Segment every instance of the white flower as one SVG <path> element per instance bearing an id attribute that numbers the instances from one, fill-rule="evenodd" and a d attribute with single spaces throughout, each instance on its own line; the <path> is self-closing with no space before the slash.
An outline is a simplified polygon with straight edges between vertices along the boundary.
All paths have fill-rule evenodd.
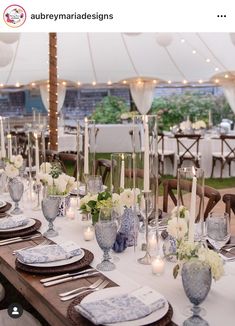
<path id="1" fill-rule="evenodd" d="M 210 250 L 207 248 L 201 247 L 198 251 L 198 257 L 200 261 L 204 262 L 209 265 L 211 269 L 212 277 L 216 280 L 217 280 L 224 274 L 223 263 L 223 262 L 221 258 L 217 253 L 212 250 Z"/>
<path id="2" fill-rule="evenodd" d="M 120 195 L 120 201 L 122 205 L 127 207 L 128 208 L 129 208 L 134 205 L 134 194 L 132 190 L 130 189 L 125 189 Z"/>
<path id="3" fill-rule="evenodd" d="M 75 188 L 76 186 L 75 182 L 75 178 L 74 177 L 70 177 L 70 175 L 67 181 L 67 187 L 66 188 L 67 192 L 69 192 Z"/>
<path id="4" fill-rule="evenodd" d="M 183 219 L 179 219 L 176 217 L 174 217 L 168 221 L 167 230 L 170 235 L 178 239 L 182 239 L 187 233 L 188 231 L 188 227 L 187 222 Z"/>
<path id="5" fill-rule="evenodd" d="M 80 207 L 87 204 L 90 200 L 91 199 L 91 195 L 89 194 L 87 194 L 87 195 L 82 198 L 81 197 L 80 203 Z"/>
<path id="6" fill-rule="evenodd" d="M 179 217 L 181 218 L 185 218 L 187 221 L 189 218 L 189 212 L 185 206 L 181 205 L 180 207 L 179 205 L 179 210 L 178 212 L 178 208 L 177 206 L 172 209 L 171 214 L 171 218 L 177 217 L 177 213 L 179 212 Z"/>
<path id="7" fill-rule="evenodd" d="M 9 178 L 13 178 L 19 175 L 19 171 L 13 164 L 7 163 L 5 169 L 5 171 L 7 175 Z"/>
<path id="8" fill-rule="evenodd" d="M 52 165 L 48 162 L 44 162 L 46 163 L 42 163 L 40 167 L 40 172 L 49 174 L 51 171 Z"/>

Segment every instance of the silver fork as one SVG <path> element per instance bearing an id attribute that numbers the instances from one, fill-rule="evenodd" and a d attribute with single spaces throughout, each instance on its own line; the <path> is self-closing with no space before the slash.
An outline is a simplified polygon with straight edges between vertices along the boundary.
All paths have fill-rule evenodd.
<path id="1" fill-rule="evenodd" d="M 79 296 L 83 294 L 91 291 L 92 292 L 98 291 L 105 288 L 109 283 L 109 282 L 110 281 L 106 280 L 102 282 L 100 286 L 99 286 L 94 289 L 88 289 L 78 293 L 74 294 L 64 297 L 60 298 L 62 300 L 60 301 L 65 301 L 70 300 L 77 297 L 78 296 Z"/>
<path id="2" fill-rule="evenodd" d="M 94 283 L 89 286 L 86 286 L 80 287 L 70 291 L 62 293 L 59 294 L 60 297 L 64 297 L 80 291 L 87 289 L 93 289 L 100 285 L 103 281 L 103 279 L 101 278 L 99 279 Z"/>
<path id="3" fill-rule="evenodd" d="M 12 254 L 15 255 L 16 253 L 17 252 L 18 252 L 25 249 L 33 248 L 45 245 L 50 243 L 50 240 L 47 239 L 45 240 L 41 243 L 35 246 L 27 246 L 20 249 L 14 250 L 13 250 Z"/>

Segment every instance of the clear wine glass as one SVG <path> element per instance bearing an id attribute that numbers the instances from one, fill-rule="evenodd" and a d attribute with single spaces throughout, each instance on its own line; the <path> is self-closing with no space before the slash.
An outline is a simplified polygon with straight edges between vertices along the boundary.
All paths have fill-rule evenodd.
<path id="1" fill-rule="evenodd" d="M 24 188 L 24 186 L 22 182 L 17 178 L 12 178 L 8 183 L 9 195 L 10 193 L 11 198 L 15 203 L 15 207 L 11 213 L 12 214 L 17 215 L 22 213 L 23 212 L 19 207 L 19 201 L 20 201 L 23 194 Z"/>
<path id="2" fill-rule="evenodd" d="M 231 233 L 230 232 L 230 222 L 229 215 L 226 213 L 219 213 L 211 212 L 207 218 L 206 220 L 207 236 L 208 240 L 216 250 L 217 252 L 227 243 L 230 238 Z"/>
<path id="3" fill-rule="evenodd" d="M 41 203 L 42 207 L 42 211 L 45 218 L 49 223 L 49 225 L 48 229 L 43 235 L 50 238 L 50 237 L 54 237 L 58 235 L 58 232 L 54 230 L 54 226 L 53 223 L 58 214 L 60 202 L 60 198 L 52 197 L 46 197 L 48 198 L 44 198 Z"/>
<path id="4" fill-rule="evenodd" d="M 103 251 L 103 258 L 102 262 L 98 264 L 96 268 L 99 270 L 104 271 L 110 271 L 115 269 L 115 264 L 113 264 L 110 260 L 109 252 L 113 245 L 116 239 L 117 231 L 117 224 L 113 217 L 113 208 L 110 208 L 104 207 L 100 209 L 99 220 L 95 225 L 95 229 L 96 239 L 98 244 Z"/>

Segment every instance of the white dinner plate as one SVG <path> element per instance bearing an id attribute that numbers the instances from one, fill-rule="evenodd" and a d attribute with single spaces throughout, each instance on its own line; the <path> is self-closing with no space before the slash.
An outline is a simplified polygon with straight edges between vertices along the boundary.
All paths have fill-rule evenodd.
<path id="1" fill-rule="evenodd" d="M 4 229 L 0 229 L 0 233 L 5 232 L 17 231 L 22 230 L 28 228 L 32 226 L 36 223 L 36 220 L 32 219 L 29 219 L 28 223 L 22 226 L 20 226 L 12 228 Z"/>
<path id="2" fill-rule="evenodd" d="M 0 208 L 2 208 L 6 206 L 7 204 L 5 201 L 1 200 L 0 201 Z"/>
<path id="3" fill-rule="evenodd" d="M 27 264 L 23 262 L 19 259 L 17 258 L 19 262 L 23 264 L 28 266 L 39 267 L 56 267 L 68 265 L 76 262 L 80 260 L 84 257 L 85 254 L 83 250 L 81 249 L 82 252 L 81 255 L 72 257 L 68 259 L 60 260 L 52 262 L 40 263 L 35 263 Z"/>
<path id="4" fill-rule="evenodd" d="M 165 306 L 162 308 L 156 311 L 145 317 L 135 320 L 123 322 L 114 323 L 110 324 L 104 324 L 107 326 L 142 326 L 155 322 L 159 320 L 164 316 L 165 316 L 168 311 L 169 307 L 169 305 L 167 301 L 163 295 L 162 296 L 162 297 L 166 302 Z M 126 288 L 122 287 L 111 287 L 113 288 L 109 288 L 94 292 L 86 296 L 81 302 L 82 303 L 86 303 L 107 298 L 113 296 L 119 295 L 127 293 L 127 292 Z"/>

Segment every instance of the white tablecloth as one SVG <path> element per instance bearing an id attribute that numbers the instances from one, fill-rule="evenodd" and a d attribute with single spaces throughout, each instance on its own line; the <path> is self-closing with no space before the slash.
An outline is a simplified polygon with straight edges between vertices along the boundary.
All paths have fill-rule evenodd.
<path id="1" fill-rule="evenodd" d="M 173 321 L 180 326 L 186 318 L 182 312 L 190 304 L 184 292 L 180 275 L 176 280 L 173 278 L 172 271 L 174 264 L 167 262 L 165 272 L 162 276 L 156 276 L 152 274 L 150 266 L 142 265 L 137 262 L 137 259 L 145 254 L 138 248 L 135 253 L 132 246 L 120 254 L 116 254 L 121 260 L 115 264 L 117 267 L 115 271 L 103 273 L 108 277 L 121 286 L 131 290 L 141 285 L 147 285 L 162 293 L 172 305 L 174 310 Z M 207 313 L 204 319 L 212 326 L 219 326 L 223 325 L 230 326 L 234 325 L 235 317 L 235 262 L 230 262 L 226 264 L 226 275 L 216 282 L 212 281 L 212 287 L 206 299 L 201 306 L 205 308 Z M 63 217 L 58 217 L 54 223 L 60 235 L 52 239 L 57 242 L 68 240 L 72 240 L 76 242 L 82 247 L 86 248 L 94 253 L 94 260 L 91 265 L 94 267 L 100 262 L 102 256 L 102 252 L 95 240 L 89 241 L 84 241 L 82 233 L 82 222 L 78 213 L 75 220 L 69 220 Z M 26 194 L 24 194 L 24 202 L 20 204 L 26 216 L 34 217 L 40 219 L 42 223 L 41 231 L 44 232 L 47 228 L 47 224 L 41 211 L 32 211 Z M 7 197 L 1 196 L 1 199 L 10 199 Z"/>

